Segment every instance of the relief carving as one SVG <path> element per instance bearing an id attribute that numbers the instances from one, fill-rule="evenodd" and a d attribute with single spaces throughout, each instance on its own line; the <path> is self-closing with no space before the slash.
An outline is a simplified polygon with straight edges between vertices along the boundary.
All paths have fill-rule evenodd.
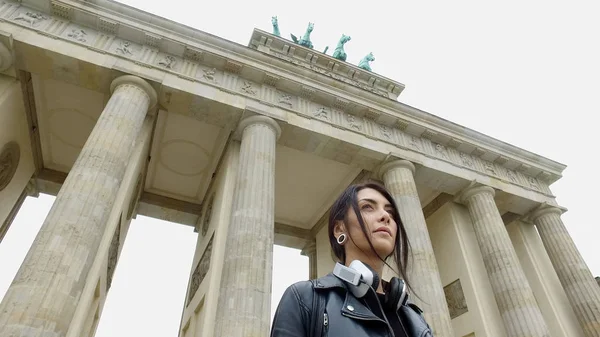
<path id="1" fill-rule="evenodd" d="M 188 293 L 187 304 L 192 300 L 197 290 L 208 272 L 210 265 L 210 261 L 212 253 L 212 249 L 214 234 L 213 234 L 201 258 L 192 275 L 190 282 L 190 288 Z"/>
<path id="2" fill-rule="evenodd" d="M 506 172 L 506 174 L 508 178 L 511 182 L 516 183 L 518 182 L 517 177 L 515 172 L 509 169 L 507 169 Z"/>
<path id="3" fill-rule="evenodd" d="M 169 55 L 165 55 L 158 63 L 158 65 L 165 67 L 167 69 L 173 69 L 177 61 L 176 61 L 175 57 Z"/>
<path id="4" fill-rule="evenodd" d="M 28 11 L 24 13 L 21 13 L 12 20 L 17 21 L 22 21 L 29 24 L 30 28 L 35 26 L 39 23 L 43 21 L 48 19 L 49 18 L 39 13 L 37 13 Z"/>
<path id="5" fill-rule="evenodd" d="M 133 56 L 133 52 L 131 42 L 127 41 L 121 41 L 120 44 L 120 46 L 116 48 L 116 52 L 126 56 Z"/>
<path id="6" fill-rule="evenodd" d="M 292 105 L 292 96 L 288 94 L 282 94 L 279 99 L 278 102 L 285 105 L 289 106 L 291 109 Z"/>
<path id="7" fill-rule="evenodd" d="M 329 120 L 329 118 L 327 110 L 325 107 L 319 107 L 313 114 L 313 116 L 319 118 L 327 120 Z"/>
<path id="8" fill-rule="evenodd" d="M 385 125 L 379 124 L 379 129 L 381 134 L 387 139 L 391 139 L 391 131 L 389 127 Z"/>
<path id="9" fill-rule="evenodd" d="M 459 279 L 444 287 L 444 291 L 448 306 L 451 318 L 452 319 L 461 315 L 468 312 L 468 308 L 462 287 Z"/>
<path id="10" fill-rule="evenodd" d="M 255 96 L 256 95 L 256 91 L 253 87 L 253 86 L 252 82 L 248 81 L 244 81 L 242 87 L 241 86 L 241 91 L 247 94 Z"/>
<path id="11" fill-rule="evenodd" d="M 419 151 L 422 151 L 421 141 L 420 138 L 413 135 L 414 136 L 410 136 L 409 145 L 415 149 Z"/>
<path id="12" fill-rule="evenodd" d="M 484 159 L 483 164 L 484 162 L 484 167 L 487 173 L 494 175 L 496 175 L 496 172 L 494 164 L 492 162 L 486 161 Z"/>
<path id="13" fill-rule="evenodd" d="M 20 160 L 20 148 L 18 143 L 11 141 L 4 146 L 0 152 L 0 191 L 7 187 L 10 182 L 14 176 L 17 170 L 18 165 Z"/>
<path id="14" fill-rule="evenodd" d="M 217 69 L 213 68 L 211 69 L 202 69 L 203 73 L 203 75 L 202 75 L 204 79 L 209 81 L 216 82 L 215 78 L 216 70 Z"/>
<path id="15" fill-rule="evenodd" d="M 448 160 L 450 159 L 446 148 L 444 145 L 437 143 L 435 145 L 435 153 L 440 157 L 444 159 Z"/>
<path id="16" fill-rule="evenodd" d="M 474 164 L 472 159 L 469 155 L 462 152 L 460 152 L 460 156 L 462 164 L 467 167 L 472 168 L 474 167 Z"/>
<path id="17" fill-rule="evenodd" d="M 531 187 L 536 190 L 540 191 L 541 189 L 541 188 L 536 178 L 528 176 L 528 181 Z"/>
<path id="18" fill-rule="evenodd" d="M 360 131 L 362 127 L 360 123 L 358 122 L 356 117 L 353 115 L 348 113 L 347 116 L 347 120 L 350 128 L 355 130 Z"/>
<path id="19" fill-rule="evenodd" d="M 87 34 L 84 30 L 75 28 L 76 29 L 72 29 L 70 33 L 69 33 L 66 35 L 74 40 L 84 43 L 87 41 L 86 36 L 87 38 Z"/>
<path id="20" fill-rule="evenodd" d="M 272 55 L 276 57 L 289 62 L 295 65 L 301 66 L 305 68 L 309 69 L 321 74 L 335 79 L 373 93 L 384 97 L 389 98 L 389 95 L 386 91 L 380 90 L 374 87 L 371 87 L 358 81 L 347 78 L 331 72 L 327 70 L 312 64 L 305 64 L 294 59 L 276 52 L 271 51 L 270 55 Z"/>

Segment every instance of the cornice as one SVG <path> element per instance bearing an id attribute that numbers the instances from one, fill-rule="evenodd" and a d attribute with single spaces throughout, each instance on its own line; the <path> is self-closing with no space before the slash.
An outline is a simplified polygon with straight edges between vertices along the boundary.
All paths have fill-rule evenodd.
<path id="1" fill-rule="evenodd" d="M 565 166 L 398 102 L 349 85 L 342 87 L 331 84 L 335 79 L 276 58 L 271 55 L 204 33 L 146 13 L 135 11 L 126 6 L 109 1 L 77 2 L 67 0 L 53 5 L 61 10 L 61 16 L 37 12 L 15 3 L 0 4 L 0 20 L 58 39 L 81 45 L 95 51 L 130 60 L 140 65 L 173 74 L 183 79 L 205 84 L 252 99 L 374 139 L 504 181 L 552 197 L 548 185 L 559 178 Z M 130 11 L 143 18 L 124 17 Z M 23 17 L 29 11 L 42 17 Z M 100 2 L 110 4 L 109 8 L 98 7 Z M 73 16 L 73 21 L 64 20 L 66 14 Z M 159 25 L 166 26 L 161 31 Z"/>

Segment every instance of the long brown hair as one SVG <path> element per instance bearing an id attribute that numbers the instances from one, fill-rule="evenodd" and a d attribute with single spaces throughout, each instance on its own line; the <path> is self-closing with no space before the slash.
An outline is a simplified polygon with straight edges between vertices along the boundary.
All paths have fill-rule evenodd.
<path id="1" fill-rule="evenodd" d="M 373 253 L 379 257 L 386 265 L 399 274 L 411 291 L 413 290 L 408 279 L 406 269 L 410 252 L 410 245 L 405 228 L 399 214 L 397 206 L 393 198 L 386 188 L 379 184 L 374 182 L 363 183 L 350 185 L 338 198 L 331 207 L 328 224 L 328 232 L 330 245 L 335 256 L 342 264 L 346 264 L 346 255 L 344 247 L 337 243 L 337 239 L 334 235 L 334 229 L 337 221 L 342 221 L 347 224 L 347 213 L 351 206 L 356 215 L 362 231 L 366 238 Z M 392 216 L 397 226 L 397 234 L 395 240 L 394 251 L 384 259 L 377 254 L 369 235 L 363 218 L 358 205 L 357 196 L 358 192 L 367 188 L 372 189 L 382 194 L 388 201 L 394 210 Z M 392 268 L 385 260 L 393 254 L 396 262 L 396 268 Z M 352 240 L 348 232 L 348 237 Z"/>

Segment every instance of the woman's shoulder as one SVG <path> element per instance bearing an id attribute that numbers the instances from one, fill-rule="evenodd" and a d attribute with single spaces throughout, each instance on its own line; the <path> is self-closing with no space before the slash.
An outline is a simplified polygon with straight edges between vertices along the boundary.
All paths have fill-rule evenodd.
<path id="1" fill-rule="evenodd" d="M 316 279 L 299 281 L 294 283 L 287 288 L 283 296 L 292 296 L 296 298 L 300 303 L 306 305 L 311 304 L 315 295 L 315 291 L 320 292 L 329 289 L 337 287 L 343 287 L 342 282 L 336 277 L 332 274 L 329 274 Z"/>

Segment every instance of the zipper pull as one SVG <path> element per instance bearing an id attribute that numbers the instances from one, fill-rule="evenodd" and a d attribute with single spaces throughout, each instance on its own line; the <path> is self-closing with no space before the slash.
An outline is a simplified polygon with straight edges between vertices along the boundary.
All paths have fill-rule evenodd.
<path id="1" fill-rule="evenodd" d="M 327 313 L 324 313 L 324 326 L 328 326 L 328 317 Z"/>

